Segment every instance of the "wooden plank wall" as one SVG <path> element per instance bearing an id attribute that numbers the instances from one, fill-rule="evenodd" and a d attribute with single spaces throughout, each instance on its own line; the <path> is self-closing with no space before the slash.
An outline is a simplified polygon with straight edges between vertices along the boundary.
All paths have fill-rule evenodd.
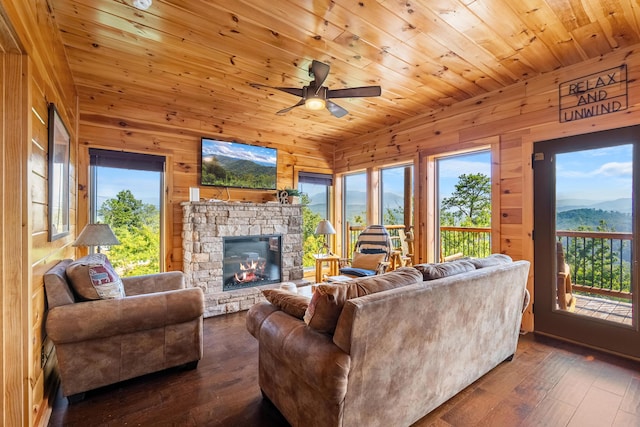
<path id="1" fill-rule="evenodd" d="M 11 111 L 11 126 L 4 127 L 8 154 L 4 159 L 3 174 L 5 192 L 2 196 L 3 291 L 9 289 L 11 297 L 2 301 L 2 312 L 12 319 L 10 323 L 2 322 L 3 365 L 11 375 L 0 377 L 3 392 L 2 416 L 0 424 L 10 426 L 46 425 L 51 408 L 52 394 L 56 389 L 55 354 L 45 335 L 43 322 L 46 306 L 43 278 L 44 272 L 63 258 L 73 257 L 75 252 L 70 245 L 75 238 L 76 198 L 75 164 L 76 156 L 77 97 L 58 33 L 54 26 L 46 2 L 38 1 L 12 2 L 1 0 L 0 9 L 10 22 L 3 30 L 2 39 L 16 38 L 16 52 L 8 62 L 17 81 L 3 81 L 6 96 L 3 111 Z M 51 101 L 55 103 L 72 136 L 70 235 L 53 242 L 48 242 L 48 122 L 48 105 Z M 46 356 L 41 364 L 42 353 Z"/>
<path id="2" fill-rule="evenodd" d="M 531 235 L 533 227 L 533 194 L 531 156 L 534 142 L 570 135 L 574 135 L 638 124 L 640 120 L 640 83 L 640 55 L 636 48 L 627 48 L 605 57 L 555 71 L 522 83 L 459 103 L 447 108 L 422 114 L 393 126 L 352 139 L 336 147 L 334 171 L 338 174 L 405 161 L 413 161 L 419 174 L 416 178 L 416 211 L 420 213 L 416 219 L 416 250 L 422 260 L 426 261 L 426 243 L 430 233 L 426 226 L 429 209 L 426 205 L 427 194 L 418 190 L 425 187 L 427 166 L 419 164 L 422 157 L 439 151 L 443 153 L 464 149 L 492 138 L 499 139 L 499 184 L 500 198 L 499 251 L 518 259 L 526 259 L 533 262 L 533 244 Z M 622 65 L 626 63 L 628 71 L 628 109 L 620 112 L 564 123 L 559 123 L 559 84 L 574 79 Z M 533 330 L 533 316 L 530 305 L 522 324 L 528 330 Z M 533 296 L 533 283 L 531 270 L 528 287 Z"/>
<path id="3" fill-rule="evenodd" d="M 80 119 L 79 138 L 80 149 L 79 164 L 80 172 L 79 225 L 86 222 L 88 195 L 88 147 L 163 155 L 167 157 L 165 233 L 167 237 L 165 247 L 165 270 L 182 270 L 182 211 L 180 203 L 189 200 L 189 188 L 199 186 L 200 137 L 216 138 L 278 148 L 278 188 L 293 187 L 295 171 L 306 170 L 331 169 L 333 146 L 303 139 L 274 131 L 254 129 L 228 123 L 223 119 L 213 116 L 204 118 L 190 116 L 188 112 L 140 99 L 131 99 L 120 94 L 103 89 L 79 88 Z M 226 189 L 215 187 L 200 187 L 200 198 L 260 202 L 275 200 L 274 192 L 236 189 Z"/>

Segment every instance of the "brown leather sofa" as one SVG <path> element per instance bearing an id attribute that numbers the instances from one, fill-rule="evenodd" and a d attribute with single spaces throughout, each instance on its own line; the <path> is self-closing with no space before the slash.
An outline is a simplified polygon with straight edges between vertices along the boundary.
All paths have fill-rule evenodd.
<path id="1" fill-rule="evenodd" d="M 304 298 L 288 296 L 273 290 L 264 293 L 271 302 L 259 302 L 247 312 L 247 328 L 259 342 L 259 384 L 264 396 L 274 404 L 292 426 L 409 426 L 459 392 L 502 362 L 513 357 L 517 346 L 523 309 L 529 301 L 526 288 L 529 261 L 507 262 L 496 266 L 492 262 L 472 264 L 468 261 L 457 261 L 440 265 L 424 265 L 402 268 L 386 274 L 335 284 L 318 286 L 304 311 Z M 336 319 L 333 332 L 326 321 L 321 328 L 311 327 L 319 314 L 323 321 Z M 446 276 L 435 280 L 423 281 L 429 274 L 432 278 Z"/>
<path id="2" fill-rule="evenodd" d="M 104 299 L 81 301 L 70 284 L 65 270 L 73 260 L 63 260 L 47 272 L 44 277 L 48 306 L 45 323 L 48 336 L 55 346 L 63 394 L 73 401 L 81 399 L 86 391 L 142 375 L 177 366 L 196 367 L 203 354 L 203 324 L 204 298 L 201 288 L 184 288 L 183 272 L 170 272 L 122 279 L 126 296 L 119 299 Z"/>

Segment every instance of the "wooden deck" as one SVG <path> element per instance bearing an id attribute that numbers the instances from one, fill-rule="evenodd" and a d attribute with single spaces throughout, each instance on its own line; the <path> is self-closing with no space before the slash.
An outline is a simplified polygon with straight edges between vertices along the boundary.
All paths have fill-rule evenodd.
<path id="1" fill-rule="evenodd" d="M 632 325 L 632 303 L 614 301 L 590 296 L 580 295 L 576 295 L 576 307 L 574 312 L 577 314 L 603 319 L 628 325 Z"/>

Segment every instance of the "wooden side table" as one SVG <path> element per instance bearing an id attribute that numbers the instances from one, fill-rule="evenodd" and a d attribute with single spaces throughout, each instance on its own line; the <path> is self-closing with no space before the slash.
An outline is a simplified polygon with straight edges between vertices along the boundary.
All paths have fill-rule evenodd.
<path id="1" fill-rule="evenodd" d="M 338 275 L 339 265 L 339 257 L 332 255 L 314 255 L 316 262 L 315 268 L 316 278 L 316 283 L 322 282 L 322 269 L 325 262 L 328 266 L 329 270 L 329 276 L 334 276 Z"/>

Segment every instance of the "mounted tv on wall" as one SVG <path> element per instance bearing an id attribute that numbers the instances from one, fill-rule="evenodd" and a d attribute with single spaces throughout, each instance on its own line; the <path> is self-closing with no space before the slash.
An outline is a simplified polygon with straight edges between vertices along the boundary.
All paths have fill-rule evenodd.
<path id="1" fill-rule="evenodd" d="M 201 142 L 201 185 L 256 189 L 276 190 L 277 181 L 277 149 L 250 145 L 233 141 L 224 141 L 202 137 Z"/>

